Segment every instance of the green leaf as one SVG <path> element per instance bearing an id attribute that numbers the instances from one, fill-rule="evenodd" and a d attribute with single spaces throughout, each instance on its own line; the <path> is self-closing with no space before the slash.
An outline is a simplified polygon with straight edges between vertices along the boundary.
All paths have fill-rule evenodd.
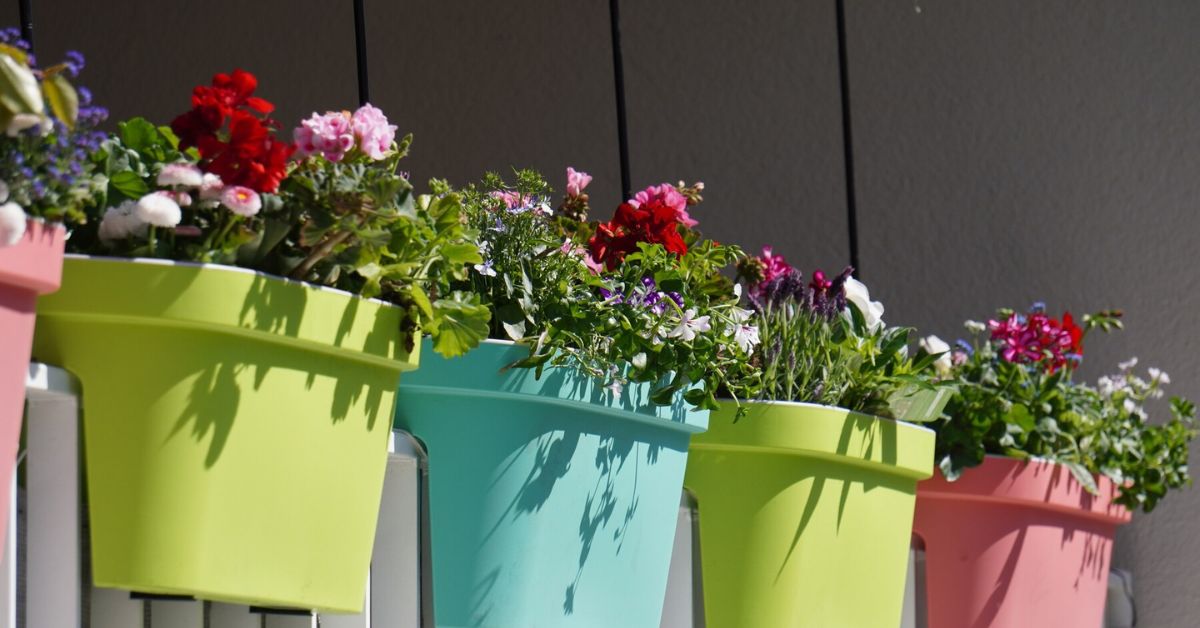
<path id="1" fill-rule="evenodd" d="M 414 301 L 417 305 L 423 315 L 428 319 L 432 319 L 434 316 L 433 306 L 429 298 L 426 293 L 420 285 L 414 283 L 410 288 L 410 293 Z"/>
<path id="2" fill-rule="evenodd" d="M 481 264 L 483 260 L 476 245 L 468 242 L 449 244 L 442 247 L 442 252 L 448 263 L 452 265 L 473 264 Z"/>
<path id="3" fill-rule="evenodd" d="M 149 193 L 150 189 L 143 179 L 135 173 L 130 171 L 120 171 L 112 175 L 109 180 L 110 186 L 122 195 L 131 200 L 137 200 Z"/>
<path id="4" fill-rule="evenodd" d="M 1037 425 L 1035 419 L 1026 406 L 1018 404 L 1014 404 L 1005 416 L 1005 421 L 1010 424 L 1020 427 L 1022 431 L 1027 432 L 1032 431 Z"/>
<path id="5" fill-rule="evenodd" d="M 49 106 L 55 117 L 64 123 L 68 129 L 73 129 L 78 115 L 79 101 L 76 91 L 62 74 L 57 74 L 45 78 L 42 82 L 42 88 Z"/>
<path id="6" fill-rule="evenodd" d="M 0 106 L 9 114 L 43 114 L 44 104 L 41 91 L 36 78 L 29 68 L 20 63 L 12 57 L 4 54 L 0 54 Z"/>
<path id="7" fill-rule="evenodd" d="M 139 153 L 146 154 L 148 150 L 155 146 L 160 138 L 157 127 L 145 119 L 138 117 L 118 124 L 118 134 L 122 143 L 127 147 Z"/>
<path id="8" fill-rule="evenodd" d="M 456 357 L 479 345 L 487 336 L 489 330 L 490 312 L 488 308 L 478 302 L 478 295 L 472 294 L 468 296 L 456 291 L 450 298 L 440 299 L 433 303 L 434 314 L 430 332 L 432 336 L 435 351 L 446 357 Z"/>
<path id="9" fill-rule="evenodd" d="M 1062 464 L 1070 470 L 1072 474 L 1087 491 L 1092 494 L 1098 494 L 1099 491 L 1094 477 L 1082 464 L 1075 462 L 1063 462 Z"/>

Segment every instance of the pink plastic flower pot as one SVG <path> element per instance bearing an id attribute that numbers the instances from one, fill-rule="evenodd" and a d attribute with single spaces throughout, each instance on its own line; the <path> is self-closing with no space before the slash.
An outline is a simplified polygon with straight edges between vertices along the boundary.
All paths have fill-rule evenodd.
<path id="1" fill-rule="evenodd" d="M 1112 503 L 1118 489 L 1105 477 L 1098 478 L 1099 495 L 1088 494 L 1065 467 L 1045 461 L 1025 461 L 991 456 L 978 467 L 966 470 L 958 481 L 948 483 L 940 473 L 918 485 L 914 532 L 925 544 L 928 628 L 1016 628 L 1020 627 L 1091 628 L 1102 625 L 1112 543 L 1117 527 L 1131 520 L 1129 510 Z"/>
<path id="2" fill-rule="evenodd" d="M 10 489 L 20 434 L 23 413 L 25 385 L 35 321 L 35 306 L 38 295 L 58 290 L 61 278 L 66 230 L 60 226 L 47 226 L 40 222 L 31 220 L 21 241 L 14 246 L 0 247 L 0 541 L 4 539 Z"/>

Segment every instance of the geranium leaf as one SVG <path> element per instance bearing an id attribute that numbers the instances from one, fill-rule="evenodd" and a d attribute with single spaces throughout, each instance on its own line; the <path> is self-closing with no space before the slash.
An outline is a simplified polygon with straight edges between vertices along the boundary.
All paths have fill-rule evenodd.
<path id="1" fill-rule="evenodd" d="M 489 332 L 490 310 L 478 302 L 478 295 L 466 296 L 456 291 L 450 298 L 440 299 L 433 303 L 433 327 L 431 331 L 435 351 L 446 357 L 456 357 L 479 345 Z"/>

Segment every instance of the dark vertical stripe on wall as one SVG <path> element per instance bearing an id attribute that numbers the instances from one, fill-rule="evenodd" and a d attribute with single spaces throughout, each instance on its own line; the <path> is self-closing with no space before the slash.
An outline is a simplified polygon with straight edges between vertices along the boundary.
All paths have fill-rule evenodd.
<path id="1" fill-rule="evenodd" d="M 838 37 L 838 54 L 842 117 L 844 163 L 846 190 L 846 203 L 850 258 L 850 263 L 856 270 L 855 274 L 861 278 L 859 255 L 857 217 L 855 187 L 850 94 L 847 53 L 845 11 L 844 0 L 836 0 L 837 33 Z"/>
<path id="2" fill-rule="evenodd" d="M 32 0 L 18 0 L 21 37 L 29 44 L 32 52 L 33 40 L 32 4 Z"/>
<path id="3" fill-rule="evenodd" d="M 366 40 L 366 27 L 363 0 L 354 0 L 353 4 L 354 10 L 354 19 L 358 92 L 360 106 L 369 101 L 369 87 Z"/>
<path id="4" fill-rule="evenodd" d="M 619 0 L 609 0 L 616 102 L 618 139 L 622 192 L 622 200 L 631 198 L 631 182 L 628 143 L 626 109 L 625 88 L 621 42 L 619 11 Z"/>

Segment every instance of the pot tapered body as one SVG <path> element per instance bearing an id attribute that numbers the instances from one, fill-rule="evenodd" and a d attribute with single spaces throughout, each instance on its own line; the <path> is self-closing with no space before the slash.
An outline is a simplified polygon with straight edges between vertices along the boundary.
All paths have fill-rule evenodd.
<path id="1" fill-rule="evenodd" d="M 924 542 L 928 628 L 1014 628 L 1032 626 L 1063 628 L 1095 628 L 1102 623 L 1113 539 L 1118 526 L 1129 521 L 1131 513 L 1112 502 L 1117 488 L 1106 478 L 1098 479 L 1099 495 L 1088 494 L 1065 467 L 1049 462 L 987 457 L 982 465 L 966 470 L 956 482 L 947 482 L 940 474 L 920 484 L 913 532 Z"/>
<path id="2" fill-rule="evenodd" d="M 694 438 L 685 483 L 697 500 L 706 626 L 711 628 L 846 627 L 896 626 L 900 620 L 917 481 L 931 474 L 934 433 L 914 425 L 862 415 L 837 408 L 795 403 L 751 403 L 748 415 L 735 422 L 732 407 L 713 415 L 709 432 Z"/>
<path id="3" fill-rule="evenodd" d="M 401 371 L 416 367 L 417 353 L 406 353 L 398 308 L 333 291 L 234 268 L 161 262 L 67 257 L 62 291 L 40 301 L 35 356 L 70 370 L 81 382 L 94 583 L 100 586 L 269 606 L 358 612 L 361 608 L 383 480 L 394 395 Z"/>
<path id="4" fill-rule="evenodd" d="M 670 408 L 651 405 L 648 385 L 627 386 L 618 395 L 587 376 L 569 369 L 547 369 L 540 380 L 530 370 L 502 368 L 527 354 L 527 348 L 490 340 L 466 356 L 450 361 L 430 354 L 420 370 L 401 382 L 397 404 L 397 426 L 414 434 L 428 448 L 431 551 L 436 626 L 654 628 L 660 621 L 689 439 L 707 424 L 707 412 L 689 412 L 681 401 Z"/>
<path id="5" fill-rule="evenodd" d="M 65 228 L 29 220 L 23 238 L 14 246 L 0 247 L 0 539 L 4 538 L 14 467 L 19 444 L 25 397 L 25 388 L 36 317 L 35 312 L 38 295 L 56 291 L 60 284 L 65 237 Z"/>

